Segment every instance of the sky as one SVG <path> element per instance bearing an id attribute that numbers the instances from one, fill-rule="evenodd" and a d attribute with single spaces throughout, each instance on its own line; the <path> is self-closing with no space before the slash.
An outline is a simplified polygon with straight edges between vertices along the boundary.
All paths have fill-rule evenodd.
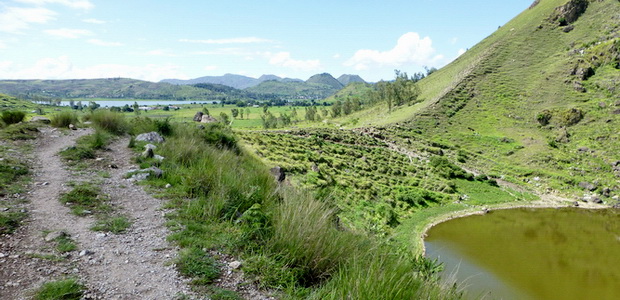
<path id="1" fill-rule="evenodd" d="M 122 77 L 154 81 L 170 78 L 189 79 L 204 76 L 217 76 L 229 73 L 257 77 L 265 73 L 305 80 L 314 74 L 327 72 L 337 77 L 343 74 L 356 74 L 368 81 L 392 80 L 396 69 L 411 74 L 424 71 L 424 67 L 443 67 L 527 8 L 533 0 L 498 1 L 494 0 L 381 0 L 320 0 L 306 1 L 276 0 L 254 1 L 241 0 L 227 1 L 181 0 L 0 0 L 0 79 L 81 79 Z"/>

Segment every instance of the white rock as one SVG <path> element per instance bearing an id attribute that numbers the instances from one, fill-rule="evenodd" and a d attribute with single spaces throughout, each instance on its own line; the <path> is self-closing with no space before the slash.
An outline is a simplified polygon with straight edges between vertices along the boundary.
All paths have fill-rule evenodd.
<path id="1" fill-rule="evenodd" d="M 239 269 L 241 267 L 242 263 L 238 261 L 234 261 L 230 263 L 229 262 L 229 267 L 234 270 L 235 269 Z"/>

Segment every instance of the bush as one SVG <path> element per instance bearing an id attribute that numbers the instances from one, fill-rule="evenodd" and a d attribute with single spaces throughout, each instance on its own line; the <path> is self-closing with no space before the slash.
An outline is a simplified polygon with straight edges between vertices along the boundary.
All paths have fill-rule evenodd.
<path id="1" fill-rule="evenodd" d="M 114 112 L 106 110 L 98 110 L 93 112 L 90 118 L 96 128 L 106 131 L 112 134 L 118 135 L 122 135 L 128 131 L 128 125 L 124 117 L 121 113 Z"/>
<path id="2" fill-rule="evenodd" d="M 72 112 L 64 111 L 66 112 L 60 112 L 56 114 L 51 117 L 51 124 L 53 127 L 62 128 L 68 127 L 70 124 L 74 124 L 74 125 L 78 123 L 78 118 L 76 114 Z"/>
<path id="3" fill-rule="evenodd" d="M 0 117 L 1 120 L 7 125 L 15 124 L 23 121 L 25 117 L 25 113 L 21 111 L 12 111 L 8 110 L 10 111 L 3 111 Z"/>

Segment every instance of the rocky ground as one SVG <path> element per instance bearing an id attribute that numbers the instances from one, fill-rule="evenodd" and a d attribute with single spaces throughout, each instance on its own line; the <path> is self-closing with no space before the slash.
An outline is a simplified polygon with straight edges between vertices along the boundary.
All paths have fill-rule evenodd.
<path id="1" fill-rule="evenodd" d="M 98 157 L 79 167 L 68 167 L 58 155 L 59 151 L 74 144 L 77 138 L 92 133 L 91 129 L 65 130 L 41 128 L 41 134 L 34 142 L 32 154 L 25 154 L 32 165 L 34 176 L 26 194 L 13 196 L 22 199 L 23 211 L 28 212 L 28 218 L 16 232 L 10 235 L 0 236 L 0 299 L 30 299 L 38 287 L 47 282 L 73 277 L 86 286 L 85 299 L 197 299 L 202 298 L 190 290 L 189 279 L 180 276 L 173 265 L 178 249 L 165 240 L 169 233 L 164 224 L 166 211 L 162 209 L 163 200 L 152 197 L 139 185 L 125 177 L 128 172 L 137 168 L 132 162 L 133 152 L 127 147 L 129 138 L 119 138 L 105 150 L 98 152 Z M 98 218 L 91 215 L 82 217 L 71 214 L 70 208 L 57 200 L 62 194 L 71 191 L 73 185 L 82 182 L 89 182 L 101 188 L 101 194 L 113 208 L 113 215 L 125 215 L 133 224 L 124 232 L 118 235 L 90 230 Z M 275 299 L 245 280 L 239 267 L 241 263 L 234 257 L 218 252 L 213 255 L 219 258 L 223 276 L 214 283 L 217 287 L 234 291 L 246 299 Z M 61 253 L 55 248 L 57 236 L 68 236 L 77 246 L 77 250 Z"/>
<path id="2" fill-rule="evenodd" d="M 73 143 L 78 137 L 90 133 L 89 129 L 80 129 L 76 131 L 61 131 L 44 127 L 34 149 L 35 175 L 24 207 L 29 213 L 28 222 L 12 235 L 0 238 L 0 299 L 29 299 L 34 290 L 45 282 L 70 277 L 76 277 L 88 287 L 86 298 L 95 299 L 171 299 L 191 294 L 184 278 L 179 277 L 172 263 L 177 250 L 165 240 L 168 232 L 164 224 L 164 213 L 161 209 L 162 200 L 151 197 L 140 187 L 124 179 L 125 174 L 131 167 L 131 153 L 127 147 L 127 141 L 122 139 L 112 145 L 84 170 L 68 170 L 56 153 Z M 93 216 L 79 217 L 71 214 L 69 208 L 58 201 L 60 195 L 71 190 L 70 182 L 96 181 L 104 194 L 108 195 L 115 210 L 127 216 L 133 225 L 123 234 L 115 234 L 96 232 L 90 229 L 96 220 Z M 53 238 L 59 231 L 67 234 L 78 246 L 77 250 L 62 254 L 55 251 Z"/>

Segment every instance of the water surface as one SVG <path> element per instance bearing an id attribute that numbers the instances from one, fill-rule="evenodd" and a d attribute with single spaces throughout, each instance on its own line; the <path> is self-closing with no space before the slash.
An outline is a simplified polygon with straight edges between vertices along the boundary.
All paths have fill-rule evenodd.
<path id="1" fill-rule="evenodd" d="M 444 277 L 456 272 L 458 281 L 465 281 L 468 286 L 467 290 L 470 297 L 486 295 L 486 299 L 620 299 L 620 212 L 616 210 L 589 210 L 573 208 L 551 209 L 530 209 L 523 208 L 492 211 L 485 215 L 477 215 L 451 220 L 437 225 L 429 230 L 425 242 L 427 256 L 440 259 L 445 265 Z"/>

